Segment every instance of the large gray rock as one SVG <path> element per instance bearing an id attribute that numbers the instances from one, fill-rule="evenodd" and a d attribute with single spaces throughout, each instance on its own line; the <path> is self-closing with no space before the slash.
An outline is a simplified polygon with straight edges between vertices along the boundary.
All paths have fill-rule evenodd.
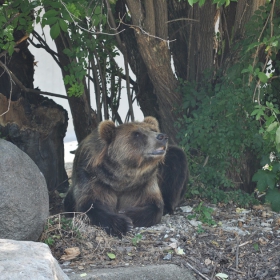
<path id="1" fill-rule="evenodd" d="M 5 239 L 0 239 L 0 280 L 14 280 L 18 279 L 23 280 L 65 280 L 69 279 L 65 273 L 61 269 L 56 259 L 54 259 L 48 246 L 45 244 L 37 242 L 25 241 L 17 241 Z"/>
<path id="2" fill-rule="evenodd" d="M 13 144 L 2 139 L 0 139 L 0 222 L 0 238 L 8 238 L 18 240 L 28 240 L 37 241 L 43 230 L 47 218 L 49 214 L 49 206 L 48 189 L 44 177 L 38 168 L 28 155 L 23 152 Z"/>

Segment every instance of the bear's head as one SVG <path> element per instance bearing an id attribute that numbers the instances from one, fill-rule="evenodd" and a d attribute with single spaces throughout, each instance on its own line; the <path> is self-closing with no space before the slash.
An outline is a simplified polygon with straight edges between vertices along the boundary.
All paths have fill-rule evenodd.
<path id="1" fill-rule="evenodd" d="M 158 162 L 163 160 L 166 152 L 168 141 L 167 135 L 159 132 L 159 126 L 157 120 L 153 117 L 146 117 L 143 122 L 136 122 L 126 123 L 116 127 L 114 122 L 108 120 L 101 122 L 98 128 L 99 137 L 105 142 L 107 156 L 113 161 L 132 168 L 138 168 L 144 165 L 156 165 Z"/>

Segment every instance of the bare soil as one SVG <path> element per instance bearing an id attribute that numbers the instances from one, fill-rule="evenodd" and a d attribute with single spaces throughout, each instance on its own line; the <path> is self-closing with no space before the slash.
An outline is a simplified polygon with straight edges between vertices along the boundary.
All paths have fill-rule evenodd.
<path id="1" fill-rule="evenodd" d="M 187 200 L 183 203 L 186 207 L 179 207 L 174 215 L 167 215 L 163 217 L 161 223 L 149 228 L 135 228 L 126 236 L 121 239 L 107 235 L 103 230 L 88 224 L 87 218 L 84 214 L 78 215 L 74 218 L 74 226 L 65 220 L 64 214 L 59 214 L 62 210 L 62 200 L 57 194 L 53 194 L 51 208 L 52 214 L 58 214 L 49 218 L 49 225 L 42 236 L 42 241 L 47 241 L 55 257 L 60 263 L 65 271 L 81 274 L 92 268 L 99 268 L 137 266 L 172 263 L 192 269 L 197 279 L 224 279 L 218 277 L 219 273 L 223 273 L 230 279 L 280 279 L 280 215 L 271 211 L 267 206 L 256 206 L 251 209 L 241 209 L 232 204 L 224 205 L 212 205 L 204 201 L 203 206 L 214 209 L 210 219 L 216 225 L 209 225 L 200 221 L 204 219 L 196 208 L 202 201 Z"/>

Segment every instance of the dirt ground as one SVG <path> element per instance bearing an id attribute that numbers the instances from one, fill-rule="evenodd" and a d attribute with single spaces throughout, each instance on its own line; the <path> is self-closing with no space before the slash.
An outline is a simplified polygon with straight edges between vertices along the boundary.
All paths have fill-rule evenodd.
<path id="1" fill-rule="evenodd" d="M 58 194 L 53 194 L 51 209 L 52 215 L 49 220 L 49 225 L 42 236 L 42 240 L 48 243 L 54 256 L 60 263 L 65 271 L 73 271 L 82 275 L 92 268 L 122 267 L 172 263 L 192 270 L 197 279 L 276 279 L 280 279 L 280 215 L 263 206 L 256 206 L 251 209 L 241 209 L 232 204 L 226 205 L 212 205 L 206 202 L 186 200 L 177 210 L 175 214 L 171 216 L 167 215 L 163 217 L 161 223 L 149 228 L 135 228 L 126 236 L 121 239 L 109 236 L 101 229 L 89 225 L 85 214 L 77 215 L 74 219 L 74 225 L 61 214 L 62 208 L 61 199 Z"/>

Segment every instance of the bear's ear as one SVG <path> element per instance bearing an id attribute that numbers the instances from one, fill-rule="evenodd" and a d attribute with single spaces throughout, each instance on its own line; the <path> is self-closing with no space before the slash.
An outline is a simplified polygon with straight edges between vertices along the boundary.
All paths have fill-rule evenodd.
<path id="1" fill-rule="evenodd" d="M 105 120 L 100 123 L 98 127 L 98 132 L 101 138 L 102 139 L 106 141 L 108 143 L 110 143 L 114 137 L 115 133 L 115 127 L 116 129 L 114 122 L 109 120 Z"/>
<path id="2" fill-rule="evenodd" d="M 155 131 L 159 132 L 159 125 L 157 120 L 156 119 L 156 118 L 149 116 L 144 118 L 144 122 L 147 123 L 152 126 Z"/>

